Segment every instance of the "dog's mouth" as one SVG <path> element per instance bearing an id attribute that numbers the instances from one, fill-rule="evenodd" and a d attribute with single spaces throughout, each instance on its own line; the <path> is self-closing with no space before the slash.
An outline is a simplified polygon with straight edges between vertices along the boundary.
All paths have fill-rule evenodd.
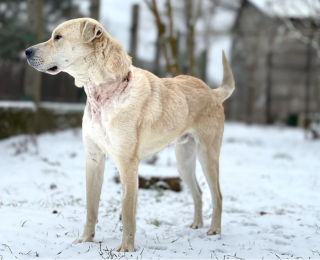
<path id="1" fill-rule="evenodd" d="M 54 66 L 50 68 L 46 71 L 51 72 L 55 72 L 59 69 L 58 68 L 57 66 Z"/>

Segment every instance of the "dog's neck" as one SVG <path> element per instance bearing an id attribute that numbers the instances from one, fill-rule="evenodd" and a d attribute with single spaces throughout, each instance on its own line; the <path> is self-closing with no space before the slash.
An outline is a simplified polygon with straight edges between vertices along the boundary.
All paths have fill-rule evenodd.
<path id="1" fill-rule="evenodd" d="M 109 37 L 95 43 L 94 51 L 81 58 L 64 70 L 74 77 L 76 86 L 81 87 L 83 86 L 87 95 L 87 111 L 95 118 L 103 112 L 112 112 L 116 104 L 122 103 L 129 97 L 131 87 L 133 84 L 133 68 L 131 64 L 131 59 L 123 49 L 120 43 L 111 37 Z"/>
<path id="2" fill-rule="evenodd" d="M 96 85 L 92 82 L 89 82 L 83 86 L 87 95 L 87 111 L 92 118 L 99 119 L 101 115 L 102 111 L 107 114 L 107 119 L 109 114 L 113 112 L 116 105 L 122 103 L 128 99 L 130 95 L 130 92 L 133 81 L 133 72 L 130 70 L 127 74 L 121 81 L 117 80 L 111 80 L 107 82 Z"/>
<path id="3" fill-rule="evenodd" d="M 84 88 L 88 98 L 92 102 L 98 102 L 102 104 L 100 105 L 103 105 L 103 101 L 115 98 L 116 96 L 120 96 L 122 93 L 126 92 L 126 89 L 128 86 L 132 81 L 133 74 L 131 70 L 129 70 L 125 76 L 121 80 L 110 78 L 106 79 L 106 81 L 101 83 L 97 84 L 90 78 L 88 80 L 84 85 Z"/>
<path id="4" fill-rule="evenodd" d="M 78 87 L 85 87 L 87 86 L 96 87 L 100 85 L 113 85 L 122 81 L 125 76 L 117 76 L 111 75 L 107 68 L 103 67 L 97 56 L 88 55 L 88 56 L 80 58 L 80 59 L 66 69 L 64 71 L 74 77 L 75 81 L 75 85 Z M 128 67 L 126 72 L 130 71 L 130 67 Z"/>

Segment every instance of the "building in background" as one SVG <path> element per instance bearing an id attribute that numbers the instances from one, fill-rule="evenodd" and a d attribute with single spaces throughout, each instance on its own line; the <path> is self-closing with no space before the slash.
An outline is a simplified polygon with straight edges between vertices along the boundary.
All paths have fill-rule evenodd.
<path id="1" fill-rule="evenodd" d="M 320 112 L 319 60 L 316 49 L 308 39 L 312 34 L 312 28 L 308 25 L 310 18 L 288 15 L 282 6 L 278 8 L 284 12 L 273 13 L 270 8 L 259 8 L 249 1 L 244 0 L 239 10 L 232 32 L 233 38 L 231 54 L 232 67 L 236 83 L 236 90 L 230 99 L 226 103 L 226 118 L 230 119 L 259 124 L 281 122 L 291 125 L 297 125 L 299 120 L 310 116 Z M 305 120 L 300 120 L 300 124 L 304 124 Z M 278 1 L 279 6 L 282 1 Z"/>

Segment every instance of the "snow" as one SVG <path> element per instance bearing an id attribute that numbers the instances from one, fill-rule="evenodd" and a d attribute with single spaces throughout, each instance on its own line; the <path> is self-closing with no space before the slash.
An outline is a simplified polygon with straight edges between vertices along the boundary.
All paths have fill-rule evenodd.
<path id="1" fill-rule="evenodd" d="M 85 104 L 79 103 L 66 103 L 48 102 L 41 102 L 40 105 L 40 107 L 45 109 L 57 111 L 55 112 L 59 113 L 63 113 L 71 111 L 82 112 L 83 112 L 85 108 Z"/>
<path id="2" fill-rule="evenodd" d="M 77 103 L 67 103 L 47 102 L 40 102 L 40 107 L 46 109 L 55 111 L 57 113 L 64 113 L 72 111 L 80 112 L 84 112 L 83 111 L 85 107 L 85 104 Z M 7 108 L 20 109 L 28 109 L 34 111 L 37 109 L 35 103 L 31 101 L 0 101 L 0 108 L 9 109 Z"/>
<path id="3" fill-rule="evenodd" d="M 184 258 L 244 258 L 248 259 L 257 258 L 319 258 L 320 220 L 319 188 L 320 150 L 320 141 L 305 140 L 303 131 L 299 129 L 274 127 L 250 126 L 237 123 L 226 123 L 220 161 L 220 175 L 223 198 L 222 235 L 207 236 L 205 231 L 209 228 L 212 207 L 209 190 L 199 165 L 197 165 L 197 177 L 203 193 L 204 228 L 193 230 L 187 227 L 193 216 L 193 203 L 190 193 L 183 183 L 183 192 L 148 190 L 139 190 L 137 215 L 136 252 L 123 254 L 109 251 L 121 243 L 122 230 L 119 218 L 120 213 L 121 185 L 114 182 L 113 177 L 118 174 L 115 166 L 109 158 L 106 163 L 105 177 L 99 212 L 99 221 L 94 242 L 74 245 L 70 244 L 82 233 L 85 222 L 85 160 L 80 128 L 54 133 L 45 133 L 33 138 L 25 135 L 10 138 L 0 141 L 0 259 L 12 259 L 48 258 L 52 259 L 123 258 L 133 259 Z M 173 145 L 159 153 L 159 159 L 153 167 L 141 161 L 140 172 L 176 173 Z"/>
<path id="4" fill-rule="evenodd" d="M 320 3 L 316 0 L 250 0 L 253 4 L 257 6 L 263 13 L 265 13 L 271 17 L 276 18 L 301 18 L 299 19 L 306 18 L 317 18 L 319 14 Z"/>
<path id="5" fill-rule="evenodd" d="M 0 101 L 0 108 L 9 109 L 7 108 L 22 109 L 29 109 L 33 111 L 37 110 L 36 109 L 35 103 L 31 101 Z"/>

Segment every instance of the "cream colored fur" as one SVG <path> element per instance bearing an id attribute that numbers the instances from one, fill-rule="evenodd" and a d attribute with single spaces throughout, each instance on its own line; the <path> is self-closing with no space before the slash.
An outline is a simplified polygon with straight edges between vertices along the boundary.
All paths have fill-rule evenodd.
<path id="1" fill-rule="evenodd" d="M 87 96 L 87 103 L 83 118 L 83 138 L 86 160 L 87 218 L 83 235 L 73 243 L 92 241 L 94 237 L 106 155 L 110 156 L 117 166 L 123 187 L 122 210 L 123 234 L 122 244 L 115 250 L 122 251 L 134 251 L 134 239 L 136 227 L 135 219 L 138 189 L 138 170 L 139 160 L 161 150 L 174 141 L 179 173 L 190 189 L 194 202 L 194 220 L 190 227 L 195 229 L 203 226 L 201 192 L 195 176 L 195 165 L 197 154 L 210 188 L 213 205 L 212 221 L 207 235 L 221 234 L 221 221 L 222 199 L 219 184 L 219 156 L 224 125 L 224 111 L 222 102 L 229 97 L 234 89 L 234 82 L 231 70 L 223 53 L 224 77 L 222 87 L 212 90 L 202 81 L 196 78 L 182 75 L 174 78 L 165 78 L 161 79 L 149 72 L 132 66 L 131 59 L 123 49 L 120 43 L 111 37 L 96 20 L 88 18 L 67 21 L 55 29 L 50 40 L 32 47 L 33 55 L 28 58 L 28 63 L 38 70 L 55 75 L 61 71 L 67 72 L 75 78 L 75 84 L 79 87 L 84 86 Z"/>

